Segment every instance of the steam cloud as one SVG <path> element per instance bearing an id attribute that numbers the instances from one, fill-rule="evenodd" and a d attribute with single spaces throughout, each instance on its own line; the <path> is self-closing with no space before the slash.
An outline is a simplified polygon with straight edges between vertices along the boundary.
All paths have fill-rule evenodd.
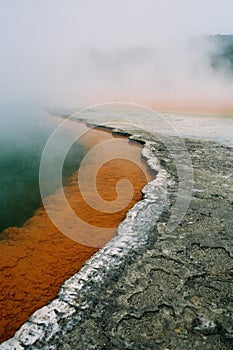
<path id="1" fill-rule="evenodd" d="M 204 34 L 229 31 L 231 27 L 231 1 L 226 0 L 202 1 L 153 1 L 127 1 L 101 0 L 97 2 L 80 0 L 67 2 L 51 0 L 41 3 L 25 0 L 20 2 L 1 2 L 0 21 L 1 30 L 0 35 L 1 52 L 0 63 L 1 71 L 0 94 L 4 102 L 36 103 L 45 106 L 77 107 L 101 102 L 122 100 L 155 106 L 170 106 L 195 105 L 224 108 L 228 108 L 231 102 L 232 82 L 232 74 L 227 66 L 215 71 L 211 65 L 210 56 L 218 49 L 214 43 L 200 35 Z"/>
<path id="2" fill-rule="evenodd" d="M 232 0 L 226 0 L 176 0 L 172 1 L 168 0 L 97 0 L 56 0 L 40 1 L 32 0 L 10 1 L 0 0 L 0 165 L 1 169 L 0 184 L 0 229 L 16 223 L 11 217 L 22 208 L 22 197 L 30 193 L 34 203 L 38 186 L 38 170 L 41 153 L 48 137 L 60 120 L 49 116 L 46 110 L 75 111 L 79 108 L 102 102 L 121 101 L 148 105 L 158 109 L 204 110 L 217 112 L 230 111 L 232 102 L 232 68 L 227 60 L 223 61 L 214 68 L 210 58 L 218 56 L 220 48 L 216 41 L 202 35 L 214 33 L 232 33 Z M 33 213 L 21 213 L 19 223 L 23 222 L 21 218 Z M 31 207 L 30 198 L 25 198 L 25 202 Z M 37 196 L 35 209 L 41 199 Z"/>
<path id="3" fill-rule="evenodd" d="M 23 225 L 41 204 L 39 181 L 39 168 L 43 151 L 48 139 L 61 120 L 49 114 L 49 110 L 72 113 L 81 108 L 100 103 L 122 101 L 145 105 L 162 111 L 168 109 L 185 111 L 232 112 L 232 62 L 226 57 L 222 59 L 222 47 L 217 40 L 212 40 L 207 34 L 224 33 L 232 33 L 232 0 L 67 0 L 0 0 L 0 239 L 7 238 L 1 232 L 8 227 Z M 44 188 L 48 189 L 46 195 L 54 192 L 60 185 L 55 165 L 60 163 L 66 141 L 70 141 L 70 131 L 57 142 L 45 167 Z M 178 222 L 187 208 L 189 197 L 190 174 L 189 157 L 183 157 L 186 161 L 186 175 L 183 188 L 181 183 L 181 191 L 185 199 L 178 196 L 177 207 L 182 209 L 180 214 L 174 210 L 175 221 L 171 215 L 171 227 Z M 71 147 L 63 167 L 63 180 L 74 171 L 87 150 L 81 144 Z M 91 246 L 89 228 L 82 234 Z M 66 228 L 67 220 L 63 220 L 63 216 L 53 210 Z M 71 226 L 70 233 L 76 234 L 76 225 Z M 122 193 L 128 194 L 129 190 L 122 186 Z M 63 204 L 64 213 L 70 213 Z M 232 36 L 228 37 L 233 48 Z M 119 146 L 113 147 L 119 152 Z M 177 174 L 181 172 L 177 165 Z M 10 229 L 8 234 L 16 232 Z"/>

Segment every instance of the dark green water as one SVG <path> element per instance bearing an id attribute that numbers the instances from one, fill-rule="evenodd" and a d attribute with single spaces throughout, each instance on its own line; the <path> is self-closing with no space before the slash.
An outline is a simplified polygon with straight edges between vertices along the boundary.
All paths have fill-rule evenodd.
<path id="1" fill-rule="evenodd" d="M 4 229 L 11 226 L 22 226 L 26 220 L 33 215 L 34 211 L 41 205 L 41 198 L 39 188 L 39 168 L 41 156 L 45 145 L 51 133 L 61 121 L 57 118 L 49 117 L 39 113 L 23 111 L 11 113 L 11 111 L 1 111 L 0 148 L 0 232 Z M 74 144 L 69 151 L 64 163 L 63 170 L 63 177 L 64 181 L 77 169 L 85 153 L 85 149 L 83 145 L 79 144 Z M 50 179 L 52 190 L 56 191 L 56 173 Z M 60 155 L 55 154 L 54 158 Z"/>

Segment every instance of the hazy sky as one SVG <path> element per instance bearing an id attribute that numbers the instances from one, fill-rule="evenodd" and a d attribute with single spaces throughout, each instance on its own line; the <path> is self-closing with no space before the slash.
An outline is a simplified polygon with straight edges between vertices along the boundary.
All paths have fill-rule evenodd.
<path id="1" fill-rule="evenodd" d="M 232 33 L 233 28 L 232 23 L 233 4 L 231 0 L 93 0 L 0 0 L 0 94 L 7 99 L 32 99 L 44 101 L 45 97 L 53 99 L 53 103 L 62 96 L 73 94 L 80 104 L 85 96 L 99 91 L 99 95 L 103 96 L 105 91 L 112 90 L 114 96 L 121 95 L 118 91 L 122 84 L 122 80 L 117 78 L 127 74 L 128 68 L 122 66 L 122 61 L 128 64 L 129 70 L 136 64 L 135 70 L 143 72 L 140 77 L 151 71 L 154 58 L 153 54 L 149 59 L 149 64 L 145 58 L 138 60 L 138 51 L 126 51 L 138 47 L 143 47 L 150 51 L 158 48 L 162 51 L 172 47 L 175 60 L 184 57 L 184 53 L 174 54 L 174 49 L 177 41 L 186 37 L 214 33 Z M 124 89 L 129 92 L 128 97 L 133 98 L 135 88 L 141 78 L 131 79 L 134 73 L 129 73 L 131 84 Z M 157 70 L 160 63 L 162 71 L 167 70 L 163 66 L 163 55 L 157 60 Z M 174 68 L 171 74 L 175 76 L 179 70 Z M 140 58 L 148 55 L 139 51 Z M 147 84 L 152 88 L 151 77 Z M 162 85 L 166 84 L 166 77 Z M 145 78 L 143 84 L 148 82 Z M 172 66 L 168 61 L 167 65 Z"/>
<path id="2" fill-rule="evenodd" d="M 32 44 L 31 40 L 45 41 L 53 46 L 61 43 L 61 49 L 65 41 L 79 43 L 85 43 L 93 45 L 114 45 L 153 44 L 157 39 L 173 37 L 179 35 L 193 35 L 213 33 L 233 33 L 233 28 L 232 24 L 233 6 L 232 0 L 113 0 L 67 0 L 13 0 L 0 0 L 1 36 L 9 40 L 19 39 L 21 44 Z"/>

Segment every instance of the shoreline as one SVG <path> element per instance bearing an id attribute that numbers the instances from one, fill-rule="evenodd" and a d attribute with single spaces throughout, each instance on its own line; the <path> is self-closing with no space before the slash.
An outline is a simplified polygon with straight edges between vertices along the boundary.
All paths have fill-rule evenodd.
<path id="1" fill-rule="evenodd" d="M 135 170 L 131 164 L 122 164 L 115 160 L 99 176 L 98 188 L 102 195 L 107 195 L 109 201 L 114 194 L 111 187 L 117 179 L 117 172 L 115 168 L 127 169 L 129 179 L 133 177 L 138 178 L 138 183 L 131 179 L 134 184 L 134 196 L 124 209 L 114 214 L 100 213 L 85 204 L 77 186 L 77 171 L 70 177 L 69 182 L 65 185 L 64 190 L 68 201 L 77 215 L 81 214 L 82 220 L 91 220 L 92 225 L 97 225 L 102 222 L 111 228 L 105 235 L 100 237 L 95 235 L 95 226 L 93 232 L 88 232 L 88 240 L 85 240 L 85 233 L 80 225 L 74 229 L 81 240 L 73 241 L 60 231 L 53 225 L 44 209 L 40 207 L 31 218 L 26 221 L 21 228 L 12 227 L 3 231 L 1 243 L 1 257 L 0 268 L 2 272 L 2 277 L 0 282 L 1 290 L 1 297 L 0 302 L 1 306 L 0 321 L 2 338 L 13 334 L 12 330 L 17 329 L 35 310 L 49 302 L 56 296 L 61 285 L 67 278 L 71 276 L 107 241 L 114 235 L 117 224 L 121 222 L 128 207 L 132 206 L 141 196 L 140 188 L 146 183 L 146 178 L 142 177 L 140 171 Z M 87 144 L 91 147 L 100 142 L 113 139 L 112 134 L 101 131 L 90 130 L 85 136 Z M 140 161 L 140 145 L 129 145 L 127 140 L 121 138 L 120 142 L 134 161 Z M 47 198 L 51 208 L 56 208 L 55 214 L 63 218 L 63 209 L 60 202 L 59 190 Z M 113 171 L 114 174 L 108 187 L 106 181 Z M 91 172 L 91 161 L 86 170 Z M 146 172 L 146 164 L 142 163 L 144 168 Z M 66 219 L 66 210 L 64 215 Z"/>
<path id="2" fill-rule="evenodd" d="M 173 237 L 165 232 L 166 220 L 171 204 L 174 200 L 173 196 L 177 186 L 176 175 L 173 167 L 166 155 L 166 150 L 162 148 L 158 151 L 158 143 L 152 135 L 130 136 L 130 138 L 148 142 L 143 149 L 144 155 L 157 170 L 157 177 L 143 189 L 145 200 L 137 203 L 118 228 L 118 234 L 101 250 L 92 257 L 79 272 L 66 281 L 61 288 L 57 298 L 49 304 L 32 315 L 28 322 L 16 333 L 14 337 L 0 347 L 3 350 L 12 349 L 14 345 L 25 349 L 43 349 L 44 344 L 50 344 L 55 349 L 72 349 L 72 345 L 81 336 L 77 327 L 93 319 L 93 307 L 102 301 L 105 306 L 104 312 L 111 312 L 110 304 L 103 299 L 105 294 L 109 295 L 111 301 L 115 300 L 115 284 L 124 283 L 121 300 L 125 293 L 128 297 L 143 293 L 144 297 L 143 302 L 140 306 L 141 311 L 129 311 L 124 301 L 114 318 L 109 313 L 111 328 L 121 323 L 122 331 L 118 334 L 115 328 L 115 346 L 121 346 L 132 343 L 129 349 L 138 349 L 137 344 L 143 344 L 140 335 L 148 345 L 150 341 L 139 334 L 135 335 L 137 343 L 133 342 L 130 333 L 121 333 L 125 330 L 122 321 L 126 316 L 130 319 L 132 312 L 140 324 L 145 311 L 151 309 L 144 306 L 149 303 L 142 285 L 148 283 L 137 269 L 146 266 L 141 259 L 154 262 L 147 272 L 163 270 L 157 263 L 162 259 L 166 267 L 166 273 L 171 279 L 181 274 L 180 279 L 185 283 L 190 280 L 201 279 L 204 273 L 213 276 L 211 261 L 215 256 L 216 251 L 227 266 L 231 260 L 230 246 L 229 242 L 231 237 L 216 237 L 216 224 L 220 220 L 224 206 L 228 205 L 225 196 L 233 196 L 232 189 L 229 193 L 231 180 L 227 175 L 227 170 L 231 169 L 229 157 L 224 155 L 226 151 L 232 152 L 232 148 L 212 142 L 203 140 L 185 140 L 192 155 L 194 164 L 199 164 L 199 169 L 194 165 L 194 171 L 196 180 L 191 203 L 191 213 L 187 211 L 187 217 Z M 231 331 L 226 322 L 229 318 L 224 310 L 219 314 L 213 305 L 212 313 L 205 298 L 208 294 L 203 299 L 203 307 L 198 308 L 187 316 L 178 312 L 179 308 L 184 308 L 183 301 L 177 302 L 172 294 L 167 305 L 168 311 L 173 308 L 178 319 L 175 330 L 170 336 L 174 347 L 184 345 L 187 349 L 191 349 L 192 341 L 196 342 L 196 348 L 200 350 L 204 343 L 209 350 L 217 342 L 221 345 L 219 349 L 228 349 L 225 345 L 231 337 Z M 91 339 L 99 327 L 95 324 L 94 330 L 83 341 L 87 349 L 89 345 L 94 349 L 99 349 L 101 338 L 97 343 Z M 124 277 L 132 271 L 143 282 L 134 290 Z M 213 177 L 211 167 L 220 168 L 223 161 L 225 174 L 215 174 L 215 181 L 206 184 L 208 174 Z M 203 270 L 192 262 L 192 258 L 188 255 L 193 243 L 195 250 L 191 253 L 197 256 L 197 264 L 204 264 Z M 168 192 L 170 201 L 164 206 L 164 183 L 168 180 L 169 185 Z M 208 219 L 206 210 L 213 211 L 217 216 L 213 221 Z M 162 334 L 157 333 L 160 342 L 165 344 L 162 349 L 170 345 L 165 342 L 171 340 L 162 338 Z M 222 181 L 224 175 L 227 194 L 222 190 L 218 186 Z M 202 156 L 203 152 L 212 155 L 213 160 L 208 159 L 207 164 Z M 226 230 L 230 234 L 228 225 L 232 221 L 231 217 L 225 217 Z M 222 281 L 223 285 L 222 294 L 227 289 L 223 273 Z M 214 315 L 218 315 L 218 322 L 221 322 L 221 332 L 216 323 Z M 182 293 L 182 288 L 178 286 L 174 295 Z M 155 223 L 156 214 L 160 214 L 162 205 L 163 213 Z M 164 288 L 164 293 L 168 294 L 169 280 Z M 215 155 L 219 158 L 221 153 L 222 159 L 214 163 Z M 200 231 L 204 226 L 209 235 Z M 154 225 L 150 222 L 151 218 L 151 205 Z M 206 203 L 204 207 L 200 212 L 199 205 Z M 132 218 L 139 218 L 138 223 L 134 223 Z M 163 168 L 158 162 L 164 159 Z M 171 323 L 175 316 L 170 313 Z M 121 133 L 128 132 L 123 130 L 114 130 Z M 133 281 L 133 275 L 128 277 L 129 281 Z M 210 256 L 206 256 L 206 249 L 210 252 Z M 149 222 L 148 227 L 145 223 L 145 217 Z M 177 327 L 183 321 L 185 326 Z M 189 334 L 183 333 L 187 327 Z M 152 310 L 160 310 L 154 306 Z M 71 330 L 74 337 L 69 336 Z M 163 199 L 161 204 L 158 199 Z M 171 267 L 169 261 L 173 261 Z M 222 255 L 225 250 L 226 254 Z"/>

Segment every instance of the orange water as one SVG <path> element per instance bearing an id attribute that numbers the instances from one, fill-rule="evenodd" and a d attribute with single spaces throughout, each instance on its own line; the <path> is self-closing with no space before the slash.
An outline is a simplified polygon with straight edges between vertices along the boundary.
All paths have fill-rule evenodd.
<path id="1" fill-rule="evenodd" d="M 142 198 L 141 189 L 153 176 L 141 158 L 141 146 L 135 143 L 129 143 L 127 139 L 122 138 L 126 159 L 114 159 L 109 161 L 99 170 L 97 178 L 97 189 L 104 200 L 109 201 L 109 205 L 117 196 L 115 185 L 122 176 L 130 181 L 134 187 L 133 198 L 127 206 L 115 213 L 104 213 L 86 204 L 78 185 L 77 180 L 78 172 L 74 173 L 64 190 L 68 201 L 77 216 L 92 227 L 93 233 L 90 232 L 89 246 L 82 244 L 82 237 L 88 237 L 90 226 L 84 227 L 75 226 L 79 243 L 72 240 L 58 230 L 51 221 L 43 207 L 39 208 L 32 217 L 21 228 L 11 227 L 1 233 L 0 250 L 0 338 L 1 342 L 12 336 L 17 329 L 22 325 L 34 311 L 44 305 L 56 296 L 62 283 L 69 277 L 80 269 L 84 262 L 92 256 L 98 249 L 97 247 L 101 246 L 115 234 L 117 225 L 124 219 L 127 210 Z M 81 141 L 89 148 L 104 141 L 114 139 L 110 133 L 99 130 L 90 130 Z M 60 219 L 65 215 L 63 208 L 59 207 L 59 190 L 54 195 L 50 196 L 50 203 Z M 90 159 L 86 165 L 87 175 L 91 173 L 95 159 Z M 87 180 L 86 193 L 88 198 L 95 202 L 89 189 Z M 100 228 L 112 228 L 95 235 L 95 227 Z M 109 143 L 107 152 L 111 152 L 111 147 Z M 140 167 L 136 166 L 136 162 L 140 162 Z M 92 236 L 94 240 L 94 248 L 92 244 Z"/>

